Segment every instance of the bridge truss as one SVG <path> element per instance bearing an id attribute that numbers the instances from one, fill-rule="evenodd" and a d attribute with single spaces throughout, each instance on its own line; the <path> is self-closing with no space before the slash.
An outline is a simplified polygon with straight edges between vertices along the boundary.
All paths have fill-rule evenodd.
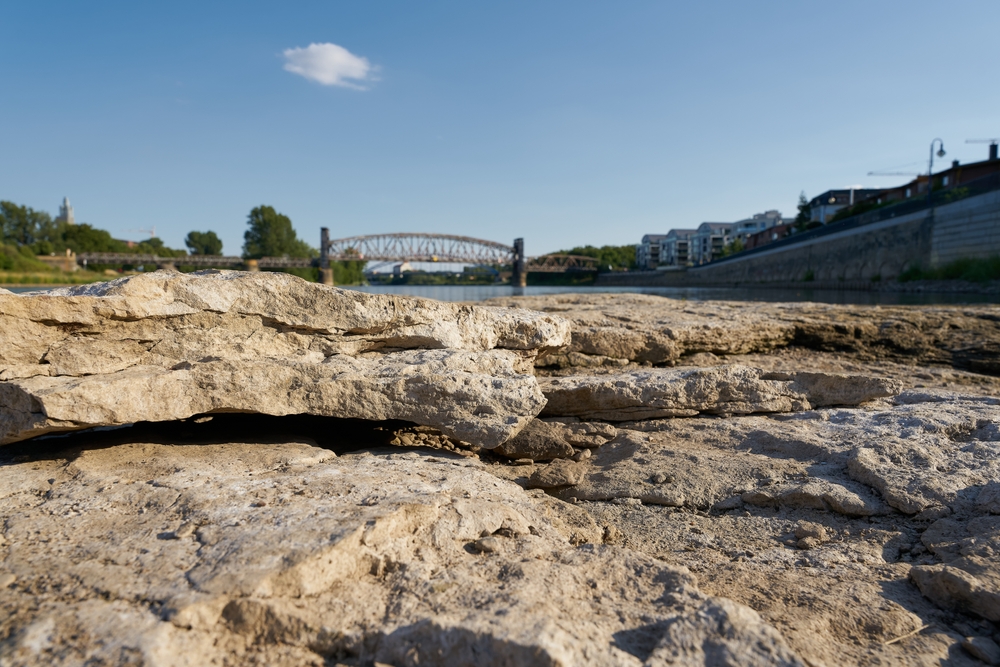
<path id="1" fill-rule="evenodd" d="M 325 254 L 330 261 L 358 260 L 377 261 L 441 262 L 487 265 L 510 265 L 514 258 L 514 249 L 510 246 L 495 242 L 461 236 L 420 233 L 393 233 L 375 235 L 359 236 L 327 241 Z"/>

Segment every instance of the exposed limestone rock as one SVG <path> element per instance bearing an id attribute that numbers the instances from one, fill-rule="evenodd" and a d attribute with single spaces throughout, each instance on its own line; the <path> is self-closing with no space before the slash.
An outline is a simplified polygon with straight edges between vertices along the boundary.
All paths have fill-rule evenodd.
<path id="1" fill-rule="evenodd" d="M 903 386 L 895 380 L 816 373 L 766 373 L 758 369 L 734 365 L 708 368 L 645 370 L 613 375 L 546 378 L 540 382 L 547 401 L 542 416 L 567 416 L 614 421 L 689 416 L 700 414 L 743 414 L 798 411 L 829 405 L 856 405 L 877 398 L 891 396 L 900 392 Z"/>
<path id="2" fill-rule="evenodd" d="M 47 432 L 144 421 L 166 421 L 214 411 L 246 411 L 277 415 L 302 413 L 371 419 L 402 419 L 438 428 L 447 435 L 492 448 L 518 432 L 540 410 L 543 400 L 529 369 L 536 353 L 569 342 L 568 324 L 560 319 L 524 311 L 466 306 L 329 288 L 283 274 L 209 271 L 192 274 L 156 272 L 100 284 L 26 296 L 0 294 L 0 441 L 0 445 Z"/>
<path id="3" fill-rule="evenodd" d="M 1000 514 L 1000 483 L 996 482 L 991 482 L 985 485 L 978 495 L 976 502 L 980 509 L 991 514 Z"/>
<path id="4" fill-rule="evenodd" d="M 766 416 L 706 417 L 618 423 L 618 437 L 601 447 L 586 462 L 585 474 L 576 485 L 560 494 L 582 500 L 637 499 L 644 503 L 681 507 L 732 509 L 747 503 L 759 507 L 811 508 L 851 516 L 881 516 L 895 509 L 910 515 L 963 503 L 984 513 L 990 505 L 978 504 L 1000 480 L 1000 444 L 984 424 L 1000 423 L 1000 405 L 978 397 L 938 392 L 920 402 L 912 392 L 902 395 L 897 405 L 880 405 L 878 410 L 830 409 Z"/>
<path id="5" fill-rule="evenodd" d="M 1000 645 L 987 637 L 967 637 L 961 646 L 974 657 L 982 661 L 988 665 L 1000 665 Z"/>
<path id="6" fill-rule="evenodd" d="M 495 456 L 435 425 L 214 413 L 185 420 L 47 437 L 0 447 L 0 665 L 297 665 L 557 664 L 644 665 L 785 664 L 832 665 L 977 665 L 1000 640 L 997 502 L 1000 479 L 1000 385 L 945 367 L 907 366 L 917 360 L 967 365 L 985 357 L 1000 310 L 995 307 L 904 309 L 787 304 L 698 304 L 616 294 L 590 315 L 591 343 L 611 355 L 552 351 L 544 373 L 635 371 L 629 349 L 680 355 L 658 363 L 714 367 L 750 350 L 751 369 L 704 368 L 678 395 L 695 416 L 602 423 L 571 415 L 536 418 L 528 427 L 543 435 L 517 456 L 554 447 L 571 457 L 547 465 Z M 323 333 L 309 328 L 254 324 L 256 315 L 201 310 L 152 320 L 188 323 L 154 345 L 143 335 L 122 335 L 121 344 L 101 347 L 80 333 L 46 347 L 45 364 L 32 359 L 0 364 L 0 386 L 29 386 L 56 411 L 79 394 L 108 413 L 127 408 L 86 395 L 94 378 L 214 369 L 199 381 L 214 382 L 225 366 L 266 362 L 265 380 L 285 366 L 345 364 L 378 396 L 394 397 L 390 417 L 412 398 L 391 382 L 375 390 L 383 365 L 412 366 L 423 403 L 432 387 L 446 387 L 434 418 L 498 432 L 497 422 L 473 409 L 479 395 L 510 392 L 528 368 L 536 349 L 481 345 L 465 333 L 450 338 L 443 324 L 419 341 L 407 331 Z M 185 337 L 204 342 L 205 356 L 167 365 L 149 358 L 183 345 Z M 911 388 L 893 398 L 863 402 L 873 392 L 894 386 L 860 376 L 892 377 Z M 247 335 L 223 340 L 216 355 L 201 321 Z M 134 312 L 100 326 L 143 328 Z M 570 307 L 561 296 L 536 300 L 554 312 Z M 303 402 L 335 399 L 305 387 Z M 743 415 L 728 406 L 772 410 Z M 47 381 L 71 382 L 45 394 Z M 807 345 L 846 353 L 809 352 Z"/>
<path id="7" fill-rule="evenodd" d="M 1000 420 L 1000 399 L 963 395 L 950 392 L 910 392 L 902 393 L 896 400 L 898 405 L 887 413 L 851 415 L 848 419 L 864 429 L 869 438 L 856 440 L 856 447 L 850 454 L 848 469 L 853 478 L 878 490 L 889 504 L 900 511 L 911 514 L 965 500 L 982 485 L 1000 480 L 1000 440 L 995 429 Z"/>
<path id="8" fill-rule="evenodd" d="M 568 424 L 556 421 L 535 419 L 516 436 L 493 450 L 496 453 L 512 459 L 550 460 L 560 458 L 572 458 L 576 453 L 575 446 L 587 450 L 598 447 L 616 436 L 617 431 L 612 425 L 599 423 L 572 423 Z"/>
<path id="9" fill-rule="evenodd" d="M 701 595 L 687 571 L 620 548 L 594 545 L 572 546 L 565 521 L 551 519 L 554 500 L 544 501 L 488 474 L 480 463 L 457 457 L 382 450 L 337 456 L 308 443 L 167 445 L 137 443 L 49 453 L 44 458 L 16 461 L 25 445 L 0 452 L 4 542 L 0 549 L 0 572 L 13 576 L 0 602 L 0 660 L 4 664 L 289 665 L 317 664 L 471 665 L 660 665 L 674 654 L 687 656 L 689 664 L 713 664 L 717 653 L 802 665 L 776 632 L 742 605 Z"/>
<path id="10" fill-rule="evenodd" d="M 1000 621 L 1000 594 L 964 569 L 948 565 L 940 564 L 936 565 L 917 566 L 911 569 L 910 576 L 923 594 L 944 608 L 972 612 L 992 621 Z"/>
<path id="11" fill-rule="evenodd" d="M 564 430 L 561 425 L 549 423 L 536 419 L 531 422 L 513 438 L 502 444 L 494 450 L 498 454 L 515 459 L 549 460 L 559 458 L 569 458 L 573 456 L 575 451 L 572 445 L 566 440 Z"/>
<path id="12" fill-rule="evenodd" d="M 584 467 L 578 463 L 562 459 L 558 459 L 533 473 L 530 477 L 527 484 L 528 488 L 535 488 L 550 489 L 577 485 L 585 471 Z"/>
<path id="13" fill-rule="evenodd" d="M 921 536 L 922 544 L 944 562 L 938 564 L 914 567 L 909 575 L 923 594 L 945 608 L 967 610 L 993 621 L 1000 621 L 1000 564 L 996 556 L 1000 551 L 1000 516 L 981 516 L 968 520 L 948 518 L 937 520 Z"/>
<path id="14" fill-rule="evenodd" d="M 721 600 L 716 604 L 707 606 L 693 614 L 673 619 L 668 622 L 665 634 L 647 661 L 645 667 L 666 667 L 676 665 L 737 665 L 749 667 L 763 667 L 800 665 L 801 661 L 780 642 L 773 641 L 781 637 L 753 611 L 727 600 Z M 751 642 L 751 638 L 771 635 L 772 641 L 756 645 Z"/>
<path id="15" fill-rule="evenodd" d="M 921 306 L 883 306 L 843 305 L 805 302 L 781 303 L 704 301 L 684 301 L 651 295 L 625 293 L 603 294 L 575 294 L 493 299 L 486 303 L 555 313 L 574 322 L 572 342 L 569 348 L 539 357 L 538 364 L 547 367 L 585 366 L 587 357 L 599 357 L 602 365 L 608 359 L 657 364 L 683 364 L 686 356 L 708 352 L 722 357 L 766 352 L 792 346 L 866 360 L 903 360 L 907 363 L 940 364 L 1000 376 L 1000 311 L 993 305 Z"/>
<path id="16" fill-rule="evenodd" d="M 763 506 L 778 506 L 808 508 L 833 511 L 841 514 L 853 516 L 867 516 L 886 511 L 886 507 L 876 500 L 850 490 L 842 485 L 823 479 L 818 479 L 800 483 L 787 483 L 755 489 L 742 494 L 741 499 L 748 504 Z"/>

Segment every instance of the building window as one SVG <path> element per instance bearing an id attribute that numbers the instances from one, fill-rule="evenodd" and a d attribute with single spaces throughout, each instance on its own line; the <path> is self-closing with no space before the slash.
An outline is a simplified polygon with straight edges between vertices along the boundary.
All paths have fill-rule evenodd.
<path id="1" fill-rule="evenodd" d="M 911 188 L 906 188 L 905 193 L 905 197 L 908 198 L 911 196 Z"/>
<path id="2" fill-rule="evenodd" d="M 944 186 L 948 186 L 949 184 L 949 176 L 945 175 L 942 180 L 942 185 Z"/>

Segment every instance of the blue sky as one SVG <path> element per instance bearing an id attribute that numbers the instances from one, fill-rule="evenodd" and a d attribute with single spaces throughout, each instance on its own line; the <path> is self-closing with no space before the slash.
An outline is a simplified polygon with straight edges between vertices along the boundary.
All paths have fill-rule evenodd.
<path id="1" fill-rule="evenodd" d="M 987 149 L 965 139 L 1000 136 L 1000 88 L 996 71 L 1000 1 L 796 2 L 513 2 L 52 2 L 33 0 L 0 5 L 0 197 L 54 213 L 64 194 L 73 202 L 78 219 L 137 241 L 150 226 L 171 246 L 180 247 L 188 230 L 216 230 L 229 253 L 239 253 L 249 210 L 265 203 L 290 216 L 300 236 L 316 246 L 322 225 L 335 237 L 397 231 L 455 233 L 506 242 L 523 235 L 530 255 L 578 245 L 635 243 L 646 233 L 739 219 L 772 207 L 793 215 L 797 196 L 850 185 L 889 186 L 906 179 L 865 176 L 871 170 L 921 171 L 933 137 L 943 137 L 949 160 L 984 160 Z M 311 44 L 339 46 L 306 53 Z"/>

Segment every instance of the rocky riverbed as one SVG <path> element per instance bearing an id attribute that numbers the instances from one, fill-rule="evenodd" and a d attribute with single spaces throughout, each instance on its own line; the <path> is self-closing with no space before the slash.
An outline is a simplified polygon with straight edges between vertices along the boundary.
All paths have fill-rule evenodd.
<path id="1" fill-rule="evenodd" d="M 1000 665 L 1000 307 L 876 307 L 678 301 L 639 295 L 568 295 L 498 300 L 480 307 L 353 293 L 273 273 L 157 273 L 42 295 L 0 295 L 0 665 L 810 665 Z"/>

